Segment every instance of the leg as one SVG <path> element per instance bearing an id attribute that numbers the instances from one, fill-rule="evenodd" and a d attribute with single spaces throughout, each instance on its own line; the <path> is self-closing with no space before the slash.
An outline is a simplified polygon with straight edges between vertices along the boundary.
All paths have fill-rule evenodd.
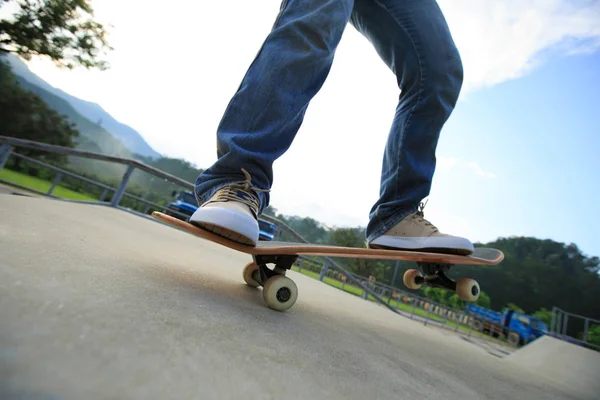
<path id="1" fill-rule="evenodd" d="M 371 242 L 391 230 L 407 216 L 414 216 L 421 201 L 429 194 L 436 163 L 435 152 L 441 129 L 454 108 L 462 85 L 463 73 L 461 60 L 441 11 L 435 0 L 356 0 L 350 23 L 372 42 L 378 53 L 395 74 L 401 93 L 384 153 L 379 199 L 371 210 L 369 224 L 367 228 L 367 240 Z M 436 229 L 423 222 L 422 213 L 418 213 L 415 218 L 421 221 L 419 229 L 427 228 L 420 236 L 431 233 Z M 422 241 L 413 247 L 405 242 L 406 248 L 429 247 Z M 445 247 L 444 243 L 436 243 L 435 247 Z M 401 236 L 411 236 L 406 233 L 397 233 Z"/>
<path id="2" fill-rule="evenodd" d="M 283 0 L 281 11 L 271 31 L 228 106 L 217 130 L 217 149 L 218 161 L 201 175 L 196 182 L 196 192 L 201 200 L 207 200 L 218 186 L 239 180 L 242 166 L 249 172 L 256 186 L 262 189 L 270 189 L 273 179 L 272 163 L 289 148 L 303 120 L 308 104 L 321 87 L 330 71 L 335 51 L 350 17 L 353 0 Z M 268 194 L 263 194 L 261 201 L 261 210 L 269 204 Z"/>
<path id="3" fill-rule="evenodd" d="M 196 194 L 201 205 L 213 198 L 221 189 L 241 180 L 242 167 L 247 173 L 244 199 L 255 219 L 269 203 L 268 191 L 272 185 L 273 178 L 272 163 L 288 149 L 301 125 L 308 104 L 321 87 L 330 71 L 335 51 L 350 17 L 354 0 L 283 0 L 280 13 L 272 29 L 229 104 L 217 130 L 217 162 L 201 174 L 196 181 Z M 225 222 L 222 210 L 201 207 L 189 220 L 207 228 L 221 223 L 221 228 L 235 231 L 233 225 L 240 220 L 239 212 L 244 212 L 244 206 L 231 215 L 231 223 Z M 241 233 L 253 242 L 258 236 L 257 222 L 246 218 L 248 229 Z M 217 199 L 220 207 L 225 201 L 235 202 L 239 192 L 239 188 L 226 195 L 222 195 Z M 250 190 L 250 177 L 258 190 Z"/>

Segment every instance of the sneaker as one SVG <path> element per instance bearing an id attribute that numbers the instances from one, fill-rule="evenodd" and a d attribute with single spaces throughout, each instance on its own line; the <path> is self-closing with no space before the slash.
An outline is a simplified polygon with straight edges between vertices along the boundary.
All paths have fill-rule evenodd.
<path id="1" fill-rule="evenodd" d="M 417 212 L 408 215 L 386 233 L 368 243 L 368 247 L 373 248 L 387 248 L 405 250 L 422 251 L 453 254 L 466 255 L 472 254 L 474 250 L 473 244 L 467 239 L 446 234 L 440 233 L 436 227 L 424 218 L 424 204 L 421 203 Z"/>
<path id="2" fill-rule="evenodd" d="M 251 178 L 247 170 L 241 169 L 247 179 L 243 182 L 234 183 L 217 190 L 211 198 L 200 206 L 190 217 L 189 222 L 195 225 L 219 235 L 242 244 L 255 246 L 258 242 L 259 235 L 258 214 L 260 203 L 256 192 L 267 192 L 267 190 L 257 189 L 251 185 Z"/>

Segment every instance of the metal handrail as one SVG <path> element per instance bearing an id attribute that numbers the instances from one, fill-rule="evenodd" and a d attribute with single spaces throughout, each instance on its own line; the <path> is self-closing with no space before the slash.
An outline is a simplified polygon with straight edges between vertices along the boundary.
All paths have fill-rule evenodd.
<path id="1" fill-rule="evenodd" d="M 148 165 L 140 161 L 134 159 L 117 157 L 66 147 L 37 142 L 29 140 L 10 137 L 0 135 L 0 144 L 6 144 L 15 147 L 19 147 L 36 150 L 62 154 L 116 163 L 133 167 L 161 178 L 191 190 L 195 189 L 193 184 L 180 178 Z"/>

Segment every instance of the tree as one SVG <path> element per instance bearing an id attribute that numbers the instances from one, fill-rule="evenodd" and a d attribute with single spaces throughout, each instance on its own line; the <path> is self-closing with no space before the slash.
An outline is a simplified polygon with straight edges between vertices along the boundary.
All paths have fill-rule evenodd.
<path id="1" fill-rule="evenodd" d="M 591 326 L 588 330 L 587 338 L 587 342 L 593 344 L 597 346 L 600 346 L 600 325 L 593 325 L 595 326 Z M 579 336 L 582 341 L 584 333 L 582 331 Z"/>
<path id="2" fill-rule="evenodd" d="M 491 302 L 491 300 L 488 294 L 483 291 L 481 291 L 479 297 L 476 302 L 477 305 L 487 308 L 490 308 Z"/>
<path id="3" fill-rule="evenodd" d="M 436 303 L 446 305 L 450 302 L 451 297 L 451 293 L 445 290 L 435 287 L 427 286 L 423 286 L 423 292 L 424 296 Z"/>
<path id="4" fill-rule="evenodd" d="M 532 314 L 532 316 L 537 318 L 541 320 L 549 326 L 551 325 L 552 317 L 552 312 L 544 307 Z"/>
<path id="5" fill-rule="evenodd" d="M 506 307 L 520 313 L 525 313 L 525 311 L 520 307 L 513 303 L 508 303 Z"/>
<path id="6" fill-rule="evenodd" d="M 380 260 L 356 258 L 348 258 L 341 261 L 350 271 L 359 275 L 366 277 L 371 276 L 375 276 L 378 280 L 383 278 L 392 268 L 388 265 Z M 340 228 L 334 230 L 329 237 L 329 243 L 333 245 L 348 247 L 365 248 L 365 234 L 363 228 Z"/>
<path id="7" fill-rule="evenodd" d="M 277 216 L 278 210 L 274 207 L 272 205 L 268 205 L 263 211 L 263 214 L 273 217 L 273 218 L 277 218 Z"/>
<path id="8" fill-rule="evenodd" d="M 8 18 L 0 19 L 0 53 L 14 53 L 29 61 L 32 56 L 44 56 L 50 58 L 57 66 L 71 69 L 78 65 L 88 69 L 97 68 L 104 70 L 108 68 L 108 63 L 98 59 L 100 55 L 112 49 L 108 44 L 105 29 L 103 25 L 93 20 L 94 12 L 89 0 L 0 0 L 0 9 L 6 9 L 8 5 L 12 6 L 15 10 Z"/>
<path id="9" fill-rule="evenodd" d="M 67 117 L 59 114 L 47 106 L 40 97 L 31 92 L 23 90 L 12 73 L 9 65 L 0 59 L 0 101 L 0 135 L 9 136 L 68 147 L 74 147 L 74 138 L 79 137 L 79 132 L 72 123 L 68 121 Z M 34 150 L 18 149 L 18 153 L 31 156 L 43 155 L 46 160 L 63 161 L 65 156 L 54 153 L 41 153 Z"/>

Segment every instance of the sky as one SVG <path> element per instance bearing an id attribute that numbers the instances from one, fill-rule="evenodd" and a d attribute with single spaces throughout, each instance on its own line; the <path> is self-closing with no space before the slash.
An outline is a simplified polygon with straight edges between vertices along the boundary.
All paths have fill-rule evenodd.
<path id="1" fill-rule="evenodd" d="M 439 0 L 464 63 L 465 79 L 457 106 L 441 133 L 437 153 L 438 165 L 424 215 L 443 232 L 465 236 L 475 242 L 487 242 L 503 236 L 523 235 L 577 244 L 584 254 L 600 256 L 600 188 L 600 0 Z M 133 127 L 162 155 L 185 159 L 205 169 L 216 160 L 216 127 L 230 99 L 273 24 L 280 7 L 280 0 L 209 2 L 174 0 L 169 2 L 101 0 L 92 2 L 97 20 L 111 25 L 109 40 L 114 49 L 106 58 L 111 64 L 110 71 L 59 70 L 46 60 L 35 59 L 28 63 L 31 70 L 52 85 L 80 98 L 98 103 L 116 119 Z M 337 51 L 328 80 L 310 104 L 303 124 L 290 150 L 274 163 L 275 176 L 270 202 L 281 214 L 311 217 L 331 226 L 366 226 L 371 206 L 378 197 L 382 155 L 399 94 L 393 75 L 378 57 L 369 42 L 348 25 Z"/>

